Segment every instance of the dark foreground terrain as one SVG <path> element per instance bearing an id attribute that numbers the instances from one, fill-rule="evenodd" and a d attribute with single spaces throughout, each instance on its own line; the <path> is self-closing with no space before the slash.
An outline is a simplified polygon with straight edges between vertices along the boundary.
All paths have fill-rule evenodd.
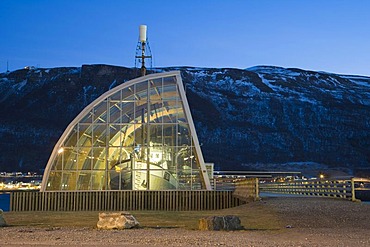
<path id="1" fill-rule="evenodd" d="M 231 209 L 216 211 L 192 212 L 132 212 L 142 224 L 142 229 L 103 231 L 95 228 L 97 220 L 97 212 L 40 213 L 10 212 L 4 214 L 10 227 L 0 228 L 0 246 L 370 246 L 370 205 L 366 204 L 335 199 L 317 198 L 294 198 L 272 197 Z M 228 232 L 213 232 L 196 230 L 197 217 L 212 215 L 233 214 L 240 216 L 245 230 Z"/>

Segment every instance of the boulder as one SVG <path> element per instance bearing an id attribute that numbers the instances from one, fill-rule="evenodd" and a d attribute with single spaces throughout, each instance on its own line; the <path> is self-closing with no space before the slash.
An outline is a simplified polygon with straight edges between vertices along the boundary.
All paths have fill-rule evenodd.
<path id="1" fill-rule="evenodd" d="M 229 231 L 236 230 L 240 230 L 244 228 L 240 225 L 241 222 L 239 218 L 240 217 L 230 215 L 228 216 L 210 216 L 199 220 L 199 229 L 202 230 L 214 230 L 218 231 L 219 230 L 225 230 Z"/>
<path id="2" fill-rule="evenodd" d="M 97 223 L 97 228 L 100 229 L 104 229 L 108 230 L 115 229 L 120 229 L 118 230 L 134 228 L 139 226 L 139 222 L 135 219 L 135 217 L 128 212 L 116 212 L 114 213 L 99 213 L 99 220 Z"/>
<path id="3" fill-rule="evenodd" d="M 0 227 L 2 227 L 7 226 L 7 225 L 4 218 L 3 217 L 3 211 L 4 210 L 0 209 Z"/>

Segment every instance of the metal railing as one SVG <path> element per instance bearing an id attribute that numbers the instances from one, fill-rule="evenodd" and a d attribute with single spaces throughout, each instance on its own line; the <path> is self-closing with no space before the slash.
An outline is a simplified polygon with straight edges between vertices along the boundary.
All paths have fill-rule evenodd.
<path id="1" fill-rule="evenodd" d="M 232 191 L 58 191 L 56 192 L 14 192 L 10 193 L 10 211 L 92 211 L 111 210 L 115 211 L 128 210 L 149 210 L 172 211 L 212 210 L 218 210 L 238 206 L 245 203 L 238 198 L 234 197 Z"/>
<path id="2" fill-rule="evenodd" d="M 333 180 L 299 180 L 287 182 L 272 182 L 260 183 L 259 186 L 261 192 L 273 193 L 290 194 L 327 197 L 340 198 L 356 201 L 355 184 L 359 182 L 359 179 L 351 178 L 353 179 Z"/>
<path id="3" fill-rule="evenodd" d="M 204 210 L 218 210 L 238 206 L 243 204 L 248 200 L 255 200 L 258 196 L 258 179 L 254 178 L 242 179 L 217 179 L 213 180 L 214 190 L 210 191 L 203 190 L 199 191 L 101 191 L 65 191 L 43 192 L 14 192 L 10 193 L 10 211 L 82 211 L 119 210 L 146 210 L 181 211 Z"/>
<path id="4" fill-rule="evenodd" d="M 45 192 L 10 192 L 10 211 L 92 211 L 111 210 L 115 211 L 122 210 L 156 210 L 171 211 L 214 210 L 223 209 L 241 205 L 250 200 L 257 200 L 261 192 L 330 197 L 346 199 L 356 201 L 356 189 L 360 188 L 363 183 L 370 183 L 370 180 L 349 179 L 337 180 L 304 180 L 288 182 L 260 183 L 258 178 L 245 178 L 243 179 L 230 179 L 214 180 L 216 187 L 211 191 L 67 191 Z"/>

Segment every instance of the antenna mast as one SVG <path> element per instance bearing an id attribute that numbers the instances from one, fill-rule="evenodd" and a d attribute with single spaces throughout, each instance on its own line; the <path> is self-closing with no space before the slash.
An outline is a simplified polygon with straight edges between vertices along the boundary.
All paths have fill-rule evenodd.
<path id="1" fill-rule="evenodd" d="M 150 59 L 150 63 L 152 58 L 149 42 L 147 40 L 147 26 L 145 25 L 140 25 L 139 28 L 139 40 L 138 45 L 136 50 L 135 63 L 135 68 L 137 59 L 141 65 L 141 76 L 145 76 L 146 74 L 145 59 Z"/>

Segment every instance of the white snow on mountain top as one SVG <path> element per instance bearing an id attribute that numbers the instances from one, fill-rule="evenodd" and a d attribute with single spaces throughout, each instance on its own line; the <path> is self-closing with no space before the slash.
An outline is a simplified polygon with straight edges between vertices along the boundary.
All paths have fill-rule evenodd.
<path id="1" fill-rule="evenodd" d="M 251 71 L 260 71 L 264 70 L 269 71 L 276 70 L 274 71 L 285 70 L 285 68 L 276 66 L 271 66 L 257 65 L 259 66 L 255 66 L 248 68 L 247 68 L 244 70 Z"/>
<path id="2" fill-rule="evenodd" d="M 353 76 L 340 76 L 343 78 L 347 79 L 353 83 L 361 86 L 370 87 L 370 79 L 369 77 Z"/>

